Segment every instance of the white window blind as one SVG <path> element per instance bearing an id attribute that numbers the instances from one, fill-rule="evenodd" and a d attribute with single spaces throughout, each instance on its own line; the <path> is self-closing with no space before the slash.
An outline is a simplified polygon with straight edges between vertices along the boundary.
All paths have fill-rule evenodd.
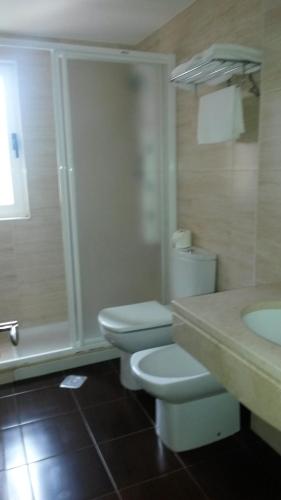
<path id="1" fill-rule="evenodd" d="M 0 219 L 4 220 L 9 219 L 29 218 L 30 216 L 27 186 L 25 162 L 22 135 L 19 99 L 16 62 L 0 61 Z"/>

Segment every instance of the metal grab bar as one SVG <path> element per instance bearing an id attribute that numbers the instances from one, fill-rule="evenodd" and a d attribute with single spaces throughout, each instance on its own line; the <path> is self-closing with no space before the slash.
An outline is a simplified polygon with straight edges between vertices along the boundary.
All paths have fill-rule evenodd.
<path id="1" fill-rule="evenodd" d="M 14 346 L 17 346 L 19 342 L 19 326 L 18 321 L 14 320 L 15 321 L 12 321 L 0 323 L 0 332 L 5 332 L 9 333 L 9 337 L 11 342 Z"/>

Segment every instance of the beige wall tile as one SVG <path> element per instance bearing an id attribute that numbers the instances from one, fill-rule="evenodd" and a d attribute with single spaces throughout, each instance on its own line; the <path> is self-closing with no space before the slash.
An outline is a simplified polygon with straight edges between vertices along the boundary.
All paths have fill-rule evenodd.
<path id="1" fill-rule="evenodd" d="M 258 283 L 267 283 L 273 281 L 279 281 L 281 278 L 281 236 L 280 225 L 281 203 L 281 170 L 274 170 L 269 168 L 265 170 L 261 170 L 259 178 L 259 189 L 257 227 L 257 235 L 256 278 Z"/>
<path id="2" fill-rule="evenodd" d="M 276 204 L 281 203 L 280 188 L 281 190 L 281 173 L 280 169 L 274 169 L 269 168 L 260 171 L 259 176 L 259 185 L 258 206 L 265 206 L 269 207 L 276 206 Z M 275 214 L 278 215 L 278 213 Z"/>
<path id="3" fill-rule="evenodd" d="M 269 91 L 281 89 L 281 65 L 280 50 L 277 48 L 272 48 L 264 47 L 264 59 L 262 84 L 262 88 L 263 92 L 269 92 Z M 281 45 L 281 32 L 280 34 L 280 47 Z"/>
<path id="4" fill-rule="evenodd" d="M 260 162 L 260 169 L 281 169 L 281 142 L 275 137 L 270 137 L 266 140 L 261 140 L 260 145 L 260 152 L 259 156 Z"/>
<path id="5" fill-rule="evenodd" d="M 239 170 L 233 172 L 232 195 L 232 205 L 231 212 L 232 216 L 230 240 L 229 253 L 230 262 L 229 263 L 229 273 L 233 287 L 254 285 L 255 276 L 255 255 L 256 233 L 256 217 L 258 171 L 256 170 Z"/>
<path id="6" fill-rule="evenodd" d="M 232 165 L 234 170 L 248 170 L 250 169 L 257 170 L 259 165 L 259 147 L 258 142 L 249 143 L 235 142 L 233 150 L 233 161 Z"/>
<path id="7" fill-rule="evenodd" d="M 280 31 L 281 15 L 281 4 L 265 13 L 264 24 L 264 47 L 278 50 L 280 47 L 280 43 L 281 35 Z"/>
<path id="8" fill-rule="evenodd" d="M 265 47 L 265 56 L 261 85 L 262 90 L 260 116 L 260 153 L 258 149 L 258 100 L 245 94 L 244 105 L 247 132 L 239 142 L 209 146 L 197 146 L 196 138 L 198 99 L 194 94 L 177 90 L 178 203 L 178 224 L 193 230 L 195 243 L 217 252 L 219 259 L 218 288 L 225 289 L 251 284 L 254 278 L 254 263 L 256 259 L 256 280 L 260 282 L 281 279 L 279 222 L 281 207 L 279 200 L 281 189 L 280 173 L 281 153 L 280 139 L 281 121 L 281 0 L 197 0 L 194 4 L 140 44 L 139 49 L 163 52 L 174 52 L 178 62 L 189 58 L 212 43 L 219 42 L 239 43 L 255 47 Z M 0 260 L 7 269 L 5 281 L 6 286 L 10 276 L 9 298 L 15 293 L 15 308 L 28 325 L 34 320 L 46 322 L 66 314 L 62 247 L 53 122 L 50 65 L 47 54 L 4 49 L 0 55 L 18 60 L 21 85 L 26 154 L 28 167 L 32 219 L 25 225 L 0 223 Z M 8 302 L 5 298 L 0 306 L 9 312 Z M 258 162 L 260 166 L 259 184 L 257 178 Z M 12 250 L 12 257 L 7 256 L 6 250 Z M 25 284 L 18 290 L 18 280 Z M 50 279 L 46 281 L 48 270 Z"/>
<path id="9" fill-rule="evenodd" d="M 218 286 L 219 290 L 251 284 L 254 278 L 256 203 L 258 158 L 259 100 L 244 92 L 244 111 L 247 132 L 235 143 L 199 146 L 196 140 L 198 99 L 192 92 L 177 90 L 177 145 L 178 167 L 178 226 L 190 228 L 194 234 L 194 243 L 218 253 Z M 166 52 L 175 52 L 178 62 L 187 59 L 216 42 L 238 43 L 256 47 L 263 46 L 263 2 L 259 0 L 197 0 L 193 5 L 139 45 L 139 49 Z M 212 91 L 210 86 L 199 89 L 199 95 Z"/>
<path id="10" fill-rule="evenodd" d="M 263 3 L 263 8 L 265 12 L 272 9 L 277 7 L 281 7 L 281 0 L 264 0 Z"/>
<path id="11" fill-rule="evenodd" d="M 202 148 L 196 144 L 197 101 L 193 94 L 182 91 L 177 93 L 178 198 L 178 225 L 193 230 L 195 243 L 218 253 L 218 289 L 223 290 L 260 283 L 281 281 L 281 143 L 280 139 L 281 123 L 281 0 L 197 0 L 191 7 L 141 44 L 144 50 L 153 50 L 176 53 L 177 61 L 188 59 L 212 43 L 236 43 L 264 49 L 264 60 L 260 82 L 261 100 L 245 95 L 244 108 L 247 132 L 237 143 Z"/>
<path id="12" fill-rule="evenodd" d="M 281 89 L 278 90 L 264 93 L 261 98 L 261 140 L 266 140 L 274 138 L 279 139 L 280 135 L 281 121 Z"/>
<path id="13" fill-rule="evenodd" d="M 186 134 L 186 127 L 184 131 L 183 128 L 177 138 L 182 141 L 178 143 L 179 165 L 179 170 L 180 172 L 187 169 L 191 171 L 196 171 L 200 170 L 204 171 L 208 170 L 214 172 L 213 176 L 215 176 L 217 170 L 227 170 L 232 169 L 233 161 L 233 143 L 226 143 L 222 145 L 215 145 L 188 146 L 184 141 L 182 135 Z"/>

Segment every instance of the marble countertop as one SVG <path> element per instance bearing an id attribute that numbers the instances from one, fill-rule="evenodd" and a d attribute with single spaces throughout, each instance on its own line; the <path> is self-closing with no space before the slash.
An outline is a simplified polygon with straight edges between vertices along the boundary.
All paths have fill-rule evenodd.
<path id="1" fill-rule="evenodd" d="M 257 335 L 247 328 L 242 319 L 243 310 L 254 307 L 262 308 L 264 304 L 275 307 L 279 301 L 281 306 L 281 284 L 256 286 L 233 290 L 207 295 L 178 299 L 172 302 L 173 310 L 178 318 L 183 321 L 184 327 L 175 327 L 174 339 L 199 360 L 243 403 L 263 419 L 281 430 L 281 346 L 268 341 Z"/>

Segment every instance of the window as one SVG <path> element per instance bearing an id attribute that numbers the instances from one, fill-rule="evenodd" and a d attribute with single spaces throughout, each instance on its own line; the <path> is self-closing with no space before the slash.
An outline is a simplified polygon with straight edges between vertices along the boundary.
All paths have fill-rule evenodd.
<path id="1" fill-rule="evenodd" d="M 30 218 L 29 207 L 24 156 L 21 127 L 19 100 L 17 81 L 16 63 L 8 61 L 0 62 L 0 219 L 7 219 Z"/>

